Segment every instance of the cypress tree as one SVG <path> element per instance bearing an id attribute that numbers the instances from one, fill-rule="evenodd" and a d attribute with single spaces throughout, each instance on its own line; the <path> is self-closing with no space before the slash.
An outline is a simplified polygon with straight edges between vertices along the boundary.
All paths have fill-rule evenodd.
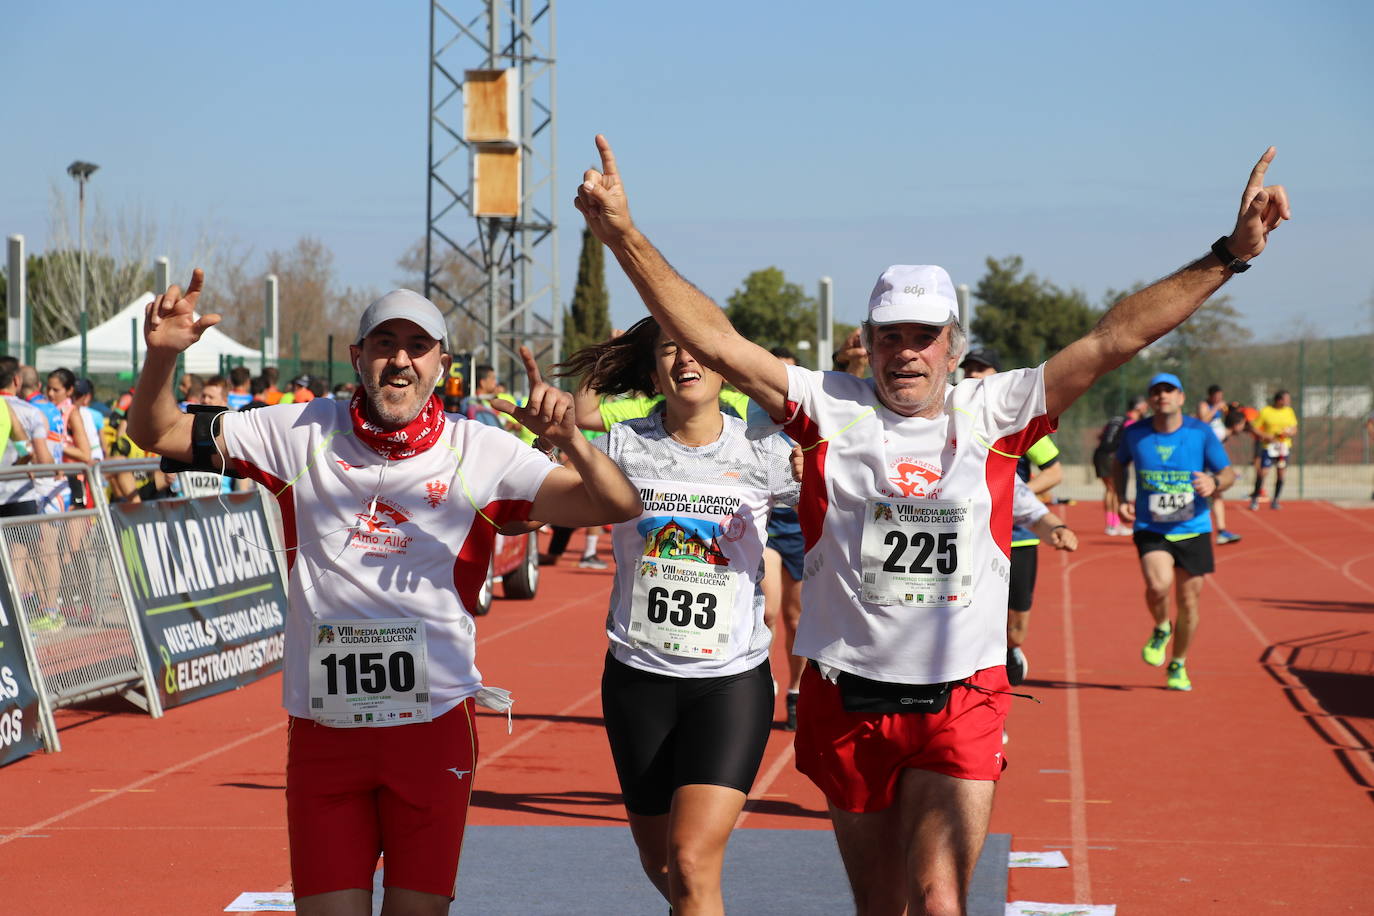
<path id="1" fill-rule="evenodd" d="M 603 246 L 588 229 L 584 228 L 576 284 L 569 309 L 565 313 L 563 336 L 563 358 L 567 357 L 581 348 L 604 340 L 610 336 L 609 298 L 605 280 Z"/>

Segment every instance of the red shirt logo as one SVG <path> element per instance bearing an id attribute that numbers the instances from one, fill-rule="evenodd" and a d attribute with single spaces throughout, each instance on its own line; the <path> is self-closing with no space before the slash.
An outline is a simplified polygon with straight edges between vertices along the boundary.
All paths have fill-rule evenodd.
<path id="1" fill-rule="evenodd" d="M 436 508 L 446 499 L 449 489 L 448 485 L 438 480 L 434 480 L 426 483 L 425 488 L 426 493 L 425 500 L 431 508 Z"/>
<path id="2" fill-rule="evenodd" d="M 896 463 L 893 474 L 889 479 L 903 497 L 924 497 L 929 487 L 941 479 L 941 472 L 928 465 L 907 460 Z"/>

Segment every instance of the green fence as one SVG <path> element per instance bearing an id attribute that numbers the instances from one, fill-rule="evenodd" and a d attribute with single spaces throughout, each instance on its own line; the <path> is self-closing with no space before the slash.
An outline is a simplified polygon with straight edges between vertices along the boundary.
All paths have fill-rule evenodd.
<path id="1" fill-rule="evenodd" d="M 1104 377 L 1062 417 L 1056 438 L 1067 465 L 1089 465 L 1102 424 L 1112 415 L 1123 413 L 1132 394 L 1143 394 L 1149 378 L 1158 371 L 1175 372 L 1185 384 L 1191 414 L 1212 383 L 1223 387 L 1226 399 L 1257 408 L 1269 403 L 1276 390 L 1289 390 L 1299 421 L 1299 433 L 1294 439 L 1288 488 L 1298 498 L 1367 498 L 1371 494 L 1374 450 L 1365 422 L 1374 409 L 1374 335 L 1365 335 L 1196 351 L 1182 359 L 1166 360 L 1141 356 Z M 1253 438 L 1244 435 L 1228 441 L 1228 451 L 1246 487 L 1252 482 Z"/>

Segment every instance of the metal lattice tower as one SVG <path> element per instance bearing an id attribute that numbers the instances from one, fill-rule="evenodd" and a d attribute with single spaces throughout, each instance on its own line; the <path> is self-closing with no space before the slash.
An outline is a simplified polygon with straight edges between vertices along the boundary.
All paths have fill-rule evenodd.
<path id="1" fill-rule="evenodd" d="M 428 182 L 425 260 L 425 295 L 446 311 L 454 351 L 471 349 L 475 362 L 490 362 L 513 390 L 525 388 L 525 374 L 516 354 L 519 344 L 528 344 L 542 364 L 559 358 L 563 313 L 558 286 L 558 248 L 556 231 L 555 0 L 431 0 L 430 31 Z M 518 216 L 512 218 L 474 217 L 473 145 L 462 135 L 465 70 L 511 68 L 518 78 L 519 144 L 522 175 Z"/>

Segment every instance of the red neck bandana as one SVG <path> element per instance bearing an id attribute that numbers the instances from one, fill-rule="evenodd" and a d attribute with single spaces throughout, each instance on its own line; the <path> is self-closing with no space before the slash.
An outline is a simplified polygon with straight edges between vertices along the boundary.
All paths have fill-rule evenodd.
<path id="1" fill-rule="evenodd" d="M 392 431 L 385 430 L 366 418 L 364 410 L 364 389 L 360 387 L 355 393 L 349 407 L 354 434 L 365 444 L 388 460 L 399 460 L 419 454 L 429 449 L 438 441 L 445 422 L 442 405 L 437 396 L 431 394 L 420 412 L 411 422 L 401 429 Z"/>

